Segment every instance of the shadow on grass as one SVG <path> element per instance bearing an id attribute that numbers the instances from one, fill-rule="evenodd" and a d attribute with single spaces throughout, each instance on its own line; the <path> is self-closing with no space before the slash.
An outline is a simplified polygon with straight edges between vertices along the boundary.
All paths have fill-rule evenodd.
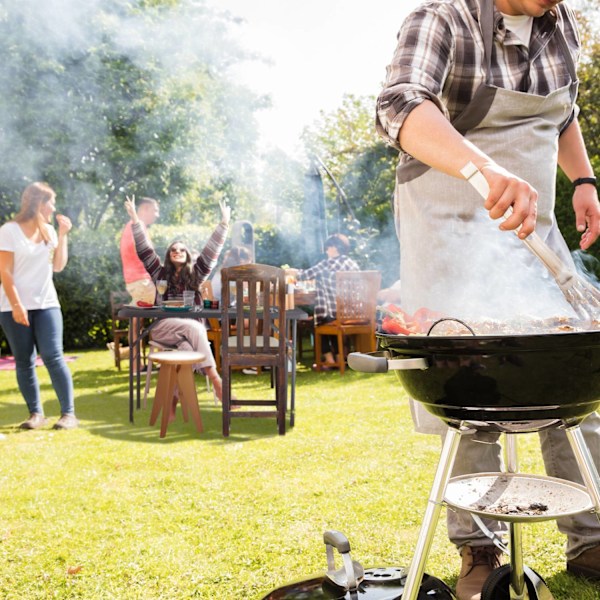
<path id="1" fill-rule="evenodd" d="M 83 394 L 77 397 L 77 412 L 81 420 L 87 421 L 85 426 L 92 434 L 112 439 L 148 443 L 172 444 L 195 439 L 203 442 L 224 444 L 246 442 L 278 435 L 275 418 L 234 418 L 228 439 L 222 436 L 222 414 L 220 404 L 216 405 L 211 392 L 207 391 L 204 376 L 196 375 L 196 385 L 204 431 L 198 432 L 192 421 L 184 422 L 180 404 L 178 405 L 175 422 L 169 424 L 165 438 L 159 438 L 161 414 L 154 426 L 148 425 L 153 402 L 156 379 L 154 374 L 146 407 L 134 408 L 134 423 L 129 423 L 129 388 L 128 373 L 121 373 L 108 370 L 97 373 L 106 393 Z M 269 383 L 268 375 L 257 377 L 238 375 L 234 377 L 234 388 L 260 395 L 260 390 L 267 390 Z M 143 398 L 144 375 L 141 384 L 141 397 Z"/>
<path id="2" fill-rule="evenodd" d="M 153 426 L 148 426 L 156 381 L 156 375 L 152 376 L 152 384 L 146 408 L 134 409 L 134 424 L 129 423 L 129 381 L 127 368 L 121 371 L 103 365 L 97 368 L 73 369 L 76 413 L 81 422 L 81 427 L 96 435 L 117 440 L 167 444 L 196 439 L 211 443 L 238 443 L 278 436 L 275 418 L 233 418 L 229 438 L 222 437 L 222 414 L 219 406 L 213 403 L 212 392 L 207 391 L 204 378 L 199 374 L 196 378 L 197 388 L 204 431 L 199 434 L 192 422 L 184 423 L 179 406 L 176 420 L 168 426 L 166 437 L 159 439 L 160 420 Z M 326 395 L 327 386 L 340 387 L 350 384 L 353 378 L 366 376 L 349 371 L 342 377 L 337 371 L 317 373 L 311 371 L 312 359 L 298 364 L 296 391 L 296 408 L 303 399 L 312 398 L 314 394 Z M 27 407 L 19 392 L 14 371 L 2 374 L 0 389 L 0 423 L 5 424 L 0 429 L 3 433 L 19 431 L 19 424 L 28 417 Z M 233 385 L 235 394 L 239 397 L 262 397 L 267 389 L 270 395 L 268 373 L 257 376 L 234 373 Z M 45 414 L 50 418 L 50 427 L 61 412 L 46 370 L 42 368 L 37 370 Z M 290 434 L 290 411 L 288 410 L 286 432 Z M 145 379 L 145 374 L 141 379 L 141 396 L 144 390 Z M 288 408 L 291 401 L 288 394 Z"/>

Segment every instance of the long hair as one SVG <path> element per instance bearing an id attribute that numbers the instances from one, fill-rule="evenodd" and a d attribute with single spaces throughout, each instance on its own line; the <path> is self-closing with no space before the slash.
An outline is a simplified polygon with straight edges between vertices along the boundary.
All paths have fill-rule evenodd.
<path id="1" fill-rule="evenodd" d="M 198 290 L 200 283 L 195 272 L 191 254 L 188 248 L 182 241 L 176 240 L 171 243 L 167 249 L 164 263 L 165 277 L 170 283 L 179 282 L 183 283 L 185 289 Z M 176 273 L 176 267 L 171 258 L 171 250 L 174 245 L 182 245 L 185 249 L 186 259 L 178 276 Z"/>
<path id="2" fill-rule="evenodd" d="M 54 190 L 47 183 L 41 182 L 35 182 L 28 185 L 23 192 L 21 196 L 21 206 L 19 211 L 14 218 L 15 223 L 23 223 L 32 220 L 36 222 L 41 236 L 45 243 L 48 243 L 50 239 L 46 227 L 47 221 L 41 214 L 40 210 L 43 205 L 56 197 Z"/>

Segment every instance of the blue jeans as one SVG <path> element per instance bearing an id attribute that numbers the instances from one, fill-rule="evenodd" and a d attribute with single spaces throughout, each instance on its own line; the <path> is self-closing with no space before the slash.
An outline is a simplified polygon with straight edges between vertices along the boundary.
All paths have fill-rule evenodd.
<path id="1" fill-rule="evenodd" d="M 44 414 L 40 398 L 40 389 L 36 373 L 35 360 L 38 351 L 48 371 L 61 408 L 61 414 L 74 414 L 74 395 L 72 377 L 63 356 L 63 322 L 60 307 L 28 311 L 29 327 L 14 322 L 11 312 L 0 312 L 0 323 L 5 334 L 15 359 L 18 386 L 27 404 L 30 413 Z"/>

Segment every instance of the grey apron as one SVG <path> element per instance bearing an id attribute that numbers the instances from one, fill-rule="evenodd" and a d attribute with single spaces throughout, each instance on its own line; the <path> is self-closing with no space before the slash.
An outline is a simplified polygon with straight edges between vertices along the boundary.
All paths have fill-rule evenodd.
<path id="1" fill-rule="evenodd" d="M 395 195 L 395 217 L 400 240 L 402 296 L 403 308 L 410 313 L 424 307 L 467 321 L 575 315 L 552 278 L 515 234 L 498 230 L 499 222 L 490 218 L 478 193 L 464 180 L 451 177 L 414 160 L 398 168 Z M 565 62 L 572 82 L 544 97 L 495 87 L 490 84 L 494 2 L 483 0 L 480 19 L 487 67 L 486 82 L 479 87 L 469 105 L 453 124 L 465 137 L 502 166 L 530 183 L 539 193 L 536 231 L 569 265 L 573 265 L 568 248 L 555 222 L 554 206 L 559 132 L 571 113 L 577 93 L 576 69 L 565 39 L 559 26 L 555 34 L 564 51 Z M 440 420 L 431 416 L 420 406 L 414 422 L 420 432 L 439 433 L 445 430 Z"/>

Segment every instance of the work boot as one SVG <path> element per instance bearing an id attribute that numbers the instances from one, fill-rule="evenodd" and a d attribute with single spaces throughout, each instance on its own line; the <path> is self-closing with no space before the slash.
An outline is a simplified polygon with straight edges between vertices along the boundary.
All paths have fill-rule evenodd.
<path id="1" fill-rule="evenodd" d="M 470 547 L 465 545 L 460 550 L 462 558 L 462 567 L 456 587 L 456 593 L 458 600 L 480 600 L 482 588 L 487 578 L 494 570 L 500 566 L 500 560 L 501 550 L 492 545 Z"/>
<path id="2" fill-rule="evenodd" d="M 567 571 L 575 575 L 583 577 L 592 580 L 600 580 L 600 545 L 596 545 L 585 551 L 575 558 L 567 561 Z"/>

